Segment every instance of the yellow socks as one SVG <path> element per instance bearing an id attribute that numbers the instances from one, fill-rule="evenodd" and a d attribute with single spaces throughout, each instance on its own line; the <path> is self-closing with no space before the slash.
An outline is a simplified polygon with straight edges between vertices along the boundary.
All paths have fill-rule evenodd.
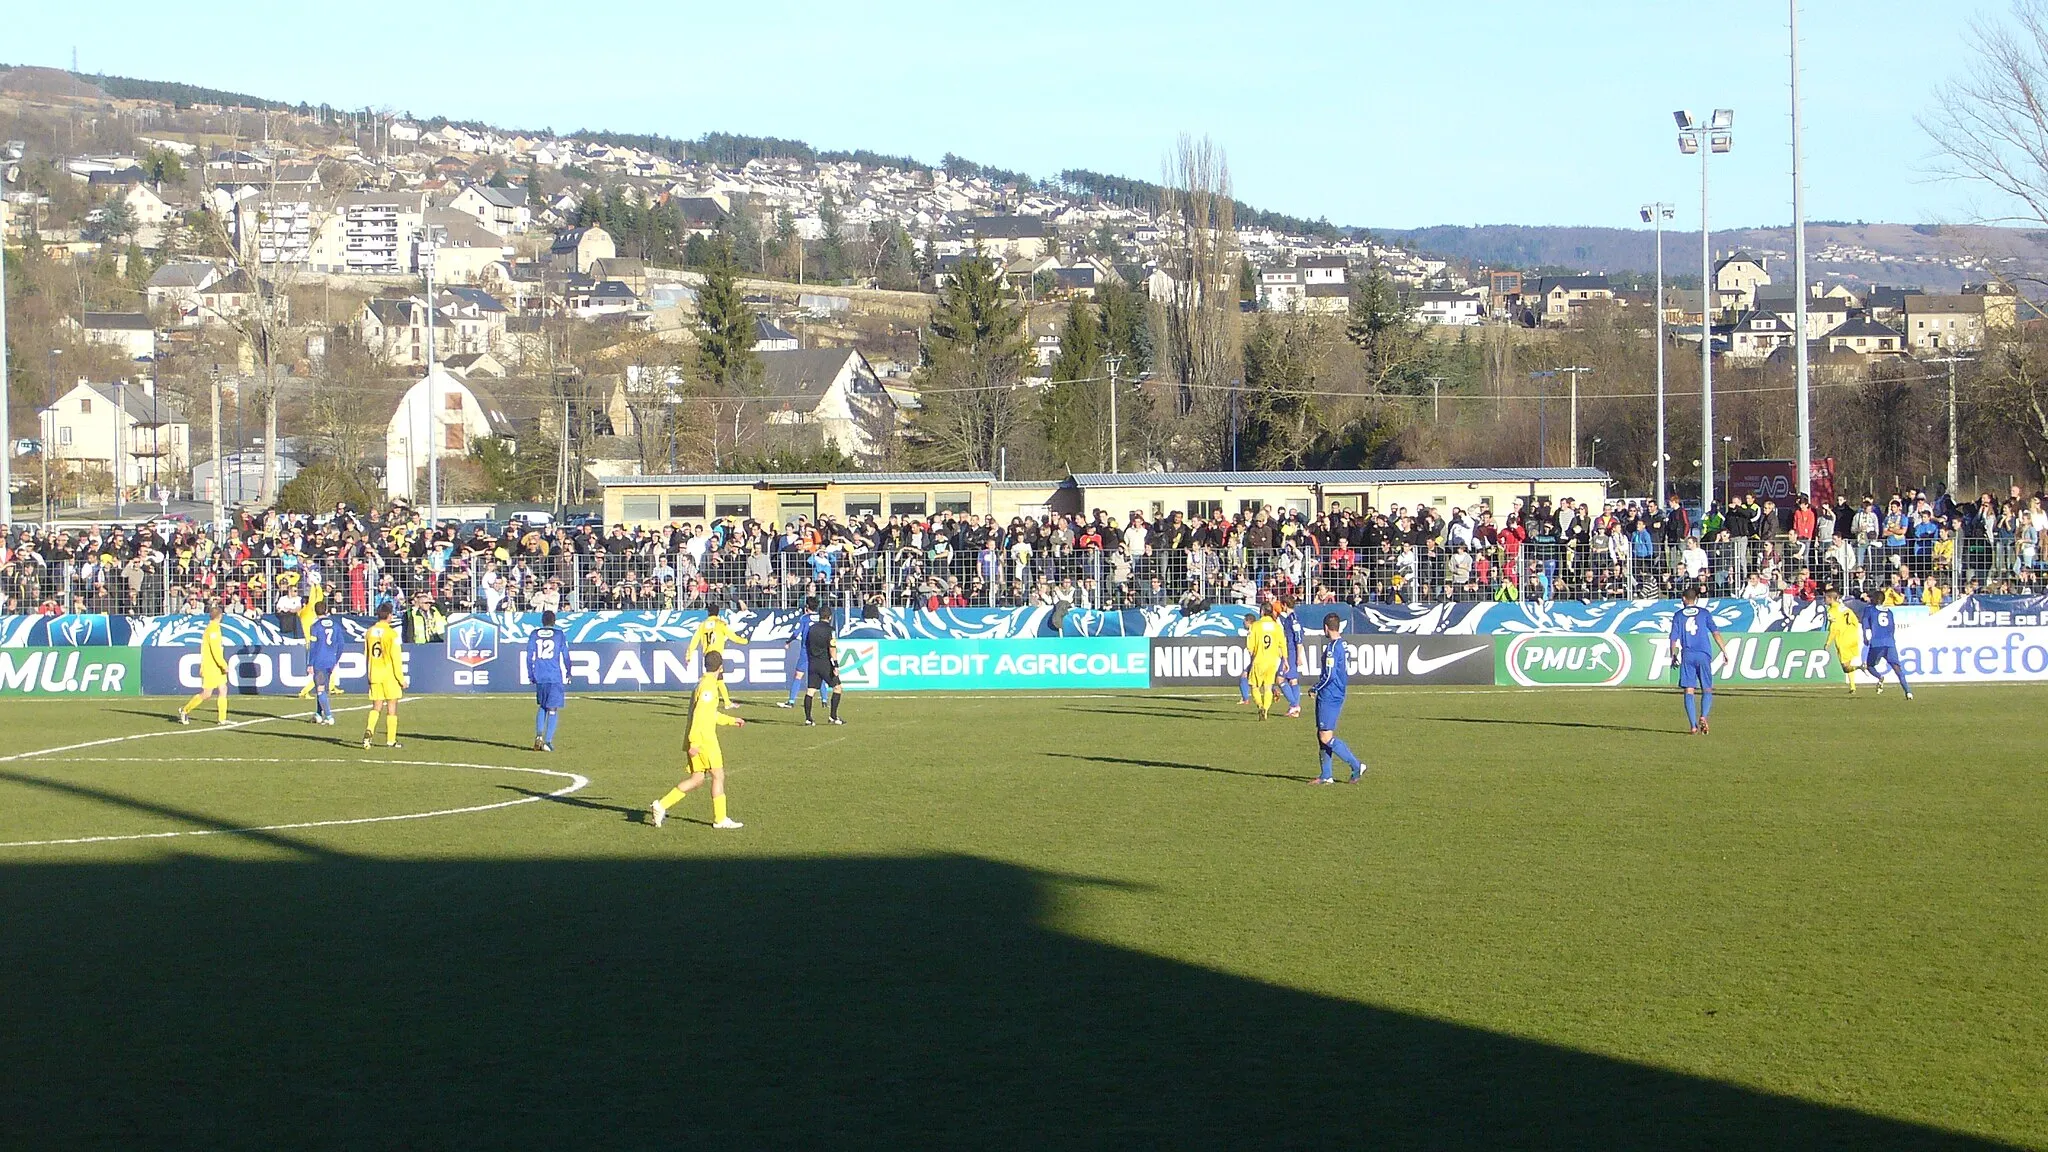
<path id="1" fill-rule="evenodd" d="M 399 719 L 397 713 L 393 712 L 387 715 L 387 724 L 386 728 L 387 744 L 395 745 L 397 741 Z"/>
<path id="2" fill-rule="evenodd" d="M 204 701 L 204 694 L 196 695 L 186 702 L 179 710 L 181 714 L 188 714 L 196 710 Z"/>
<path id="3" fill-rule="evenodd" d="M 659 802 L 663 809 L 671 809 L 681 802 L 687 794 L 678 786 L 670 790 Z"/>
<path id="4" fill-rule="evenodd" d="M 366 737 L 374 734 L 376 729 L 379 713 L 373 710 L 368 714 L 365 735 Z"/>
<path id="5" fill-rule="evenodd" d="M 726 795 L 720 794 L 712 797 L 714 823 L 722 822 L 727 819 Z"/>
<path id="6" fill-rule="evenodd" d="M 226 722 L 228 711 L 228 704 L 225 696 L 216 698 L 217 712 L 217 717 L 219 721 Z"/>

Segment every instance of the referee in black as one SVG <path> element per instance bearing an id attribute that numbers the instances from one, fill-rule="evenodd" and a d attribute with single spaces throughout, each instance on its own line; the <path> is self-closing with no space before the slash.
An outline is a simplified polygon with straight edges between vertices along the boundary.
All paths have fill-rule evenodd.
<path id="1" fill-rule="evenodd" d="M 808 629 L 804 640 L 807 656 L 808 676 L 804 699 L 805 726 L 814 726 L 813 702 L 821 687 L 829 687 L 829 722 L 837 726 L 844 723 L 839 714 L 840 703 L 843 693 L 837 668 L 838 653 L 830 609 L 820 610 L 816 598 L 811 598 L 807 605 L 813 613 L 813 622 Z"/>

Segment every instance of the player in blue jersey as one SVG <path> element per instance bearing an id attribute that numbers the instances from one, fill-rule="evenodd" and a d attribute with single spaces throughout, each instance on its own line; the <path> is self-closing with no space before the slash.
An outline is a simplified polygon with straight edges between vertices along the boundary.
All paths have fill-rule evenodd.
<path id="1" fill-rule="evenodd" d="M 1279 687 L 1289 706 L 1286 716 L 1296 718 L 1300 716 L 1301 696 L 1300 682 L 1303 629 L 1296 612 L 1296 602 L 1290 598 L 1282 598 L 1277 601 L 1278 617 L 1286 642 L 1286 659 L 1281 671 Z"/>
<path id="2" fill-rule="evenodd" d="M 1867 634 L 1863 667 L 1877 682 L 1877 693 L 1883 693 L 1883 666 L 1889 665 L 1908 701 L 1913 697 L 1896 650 L 1896 611 L 1889 605 L 1874 605 L 1862 600 L 1849 602 Z"/>
<path id="3" fill-rule="evenodd" d="M 315 714 L 312 722 L 331 726 L 335 723 L 331 702 L 334 674 L 346 642 L 346 637 L 337 618 L 329 613 L 327 602 L 323 599 L 314 606 L 315 617 L 307 630 L 310 680 L 315 694 Z"/>
<path id="4" fill-rule="evenodd" d="M 794 708 L 805 687 L 808 671 L 808 646 L 806 640 L 810 626 L 818 610 L 817 597 L 807 597 L 801 612 L 793 624 L 793 629 L 785 650 L 789 682 L 789 695 L 787 700 L 776 705 L 780 708 Z"/>
<path id="5" fill-rule="evenodd" d="M 1683 605 L 1674 613 L 1670 634 L 1673 662 L 1677 667 L 1691 733 L 1705 735 L 1709 730 L 1709 716 L 1713 701 L 1713 662 L 1725 648 L 1710 610 L 1698 605 L 1698 590 L 1688 584 L 1683 593 Z"/>
<path id="6" fill-rule="evenodd" d="M 535 687 L 537 706 L 534 751 L 551 752 L 560 710 L 565 705 L 568 644 L 564 630 L 556 626 L 556 614 L 550 610 L 542 612 L 542 624 L 528 635 L 525 653 L 528 675 Z"/>
<path id="7" fill-rule="evenodd" d="M 1322 632 L 1326 639 L 1321 677 L 1314 686 L 1315 725 L 1320 759 L 1320 772 L 1315 784 L 1333 784 L 1333 758 L 1340 759 L 1351 768 L 1349 782 L 1357 783 L 1366 772 L 1366 767 L 1337 735 L 1336 731 L 1348 689 L 1350 650 L 1341 637 L 1342 619 L 1337 613 L 1324 616 Z"/>

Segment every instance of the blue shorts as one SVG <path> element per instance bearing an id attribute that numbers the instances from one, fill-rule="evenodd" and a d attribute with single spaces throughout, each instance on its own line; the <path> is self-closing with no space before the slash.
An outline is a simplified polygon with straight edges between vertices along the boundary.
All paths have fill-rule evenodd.
<path id="1" fill-rule="evenodd" d="M 564 706 L 566 695 L 564 683 L 536 682 L 534 686 L 538 708 L 546 710 L 559 710 Z"/>
<path id="2" fill-rule="evenodd" d="M 1317 731 L 1334 731 L 1341 716 L 1344 703 L 1343 698 L 1327 699 L 1318 696 L 1315 702 L 1315 726 Z"/>
<path id="3" fill-rule="evenodd" d="M 1704 690 L 1712 687 L 1713 681 L 1712 667 L 1714 658 L 1704 655 L 1687 655 L 1679 666 L 1679 687 Z"/>
<path id="4" fill-rule="evenodd" d="M 1892 645 L 1870 647 L 1864 656 L 1864 668 L 1874 670 L 1877 666 L 1879 661 L 1883 660 L 1888 667 L 1897 668 L 1899 664 L 1897 653 Z"/>
<path id="5" fill-rule="evenodd" d="M 311 666 L 310 673 L 316 685 L 325 685 L 330 684 L 338 663 L 324 666 L 316 665 Z"/>

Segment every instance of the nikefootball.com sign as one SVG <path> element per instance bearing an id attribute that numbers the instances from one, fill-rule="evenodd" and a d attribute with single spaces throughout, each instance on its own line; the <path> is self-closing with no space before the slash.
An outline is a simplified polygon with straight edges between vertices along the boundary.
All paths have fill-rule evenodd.
<path id="1" fill-rule="evenodd" d="M 1352 683 L 1408 683 L 1486 685 L 1495 683 L 1494 640 L 1483 636 L 1439 636 L 1375 635 L 1345 637 L 1349 653 L 1348 679 Z M 1236 685 L 1249 666 L 1249 655 L 1242 638 L 1153 638 L 1151 684 L 1162 687 Z M 1306 686 L 1322 675 L 1325 644 L 1319 635 L 1304 643 L 1298 675 Z"/>

